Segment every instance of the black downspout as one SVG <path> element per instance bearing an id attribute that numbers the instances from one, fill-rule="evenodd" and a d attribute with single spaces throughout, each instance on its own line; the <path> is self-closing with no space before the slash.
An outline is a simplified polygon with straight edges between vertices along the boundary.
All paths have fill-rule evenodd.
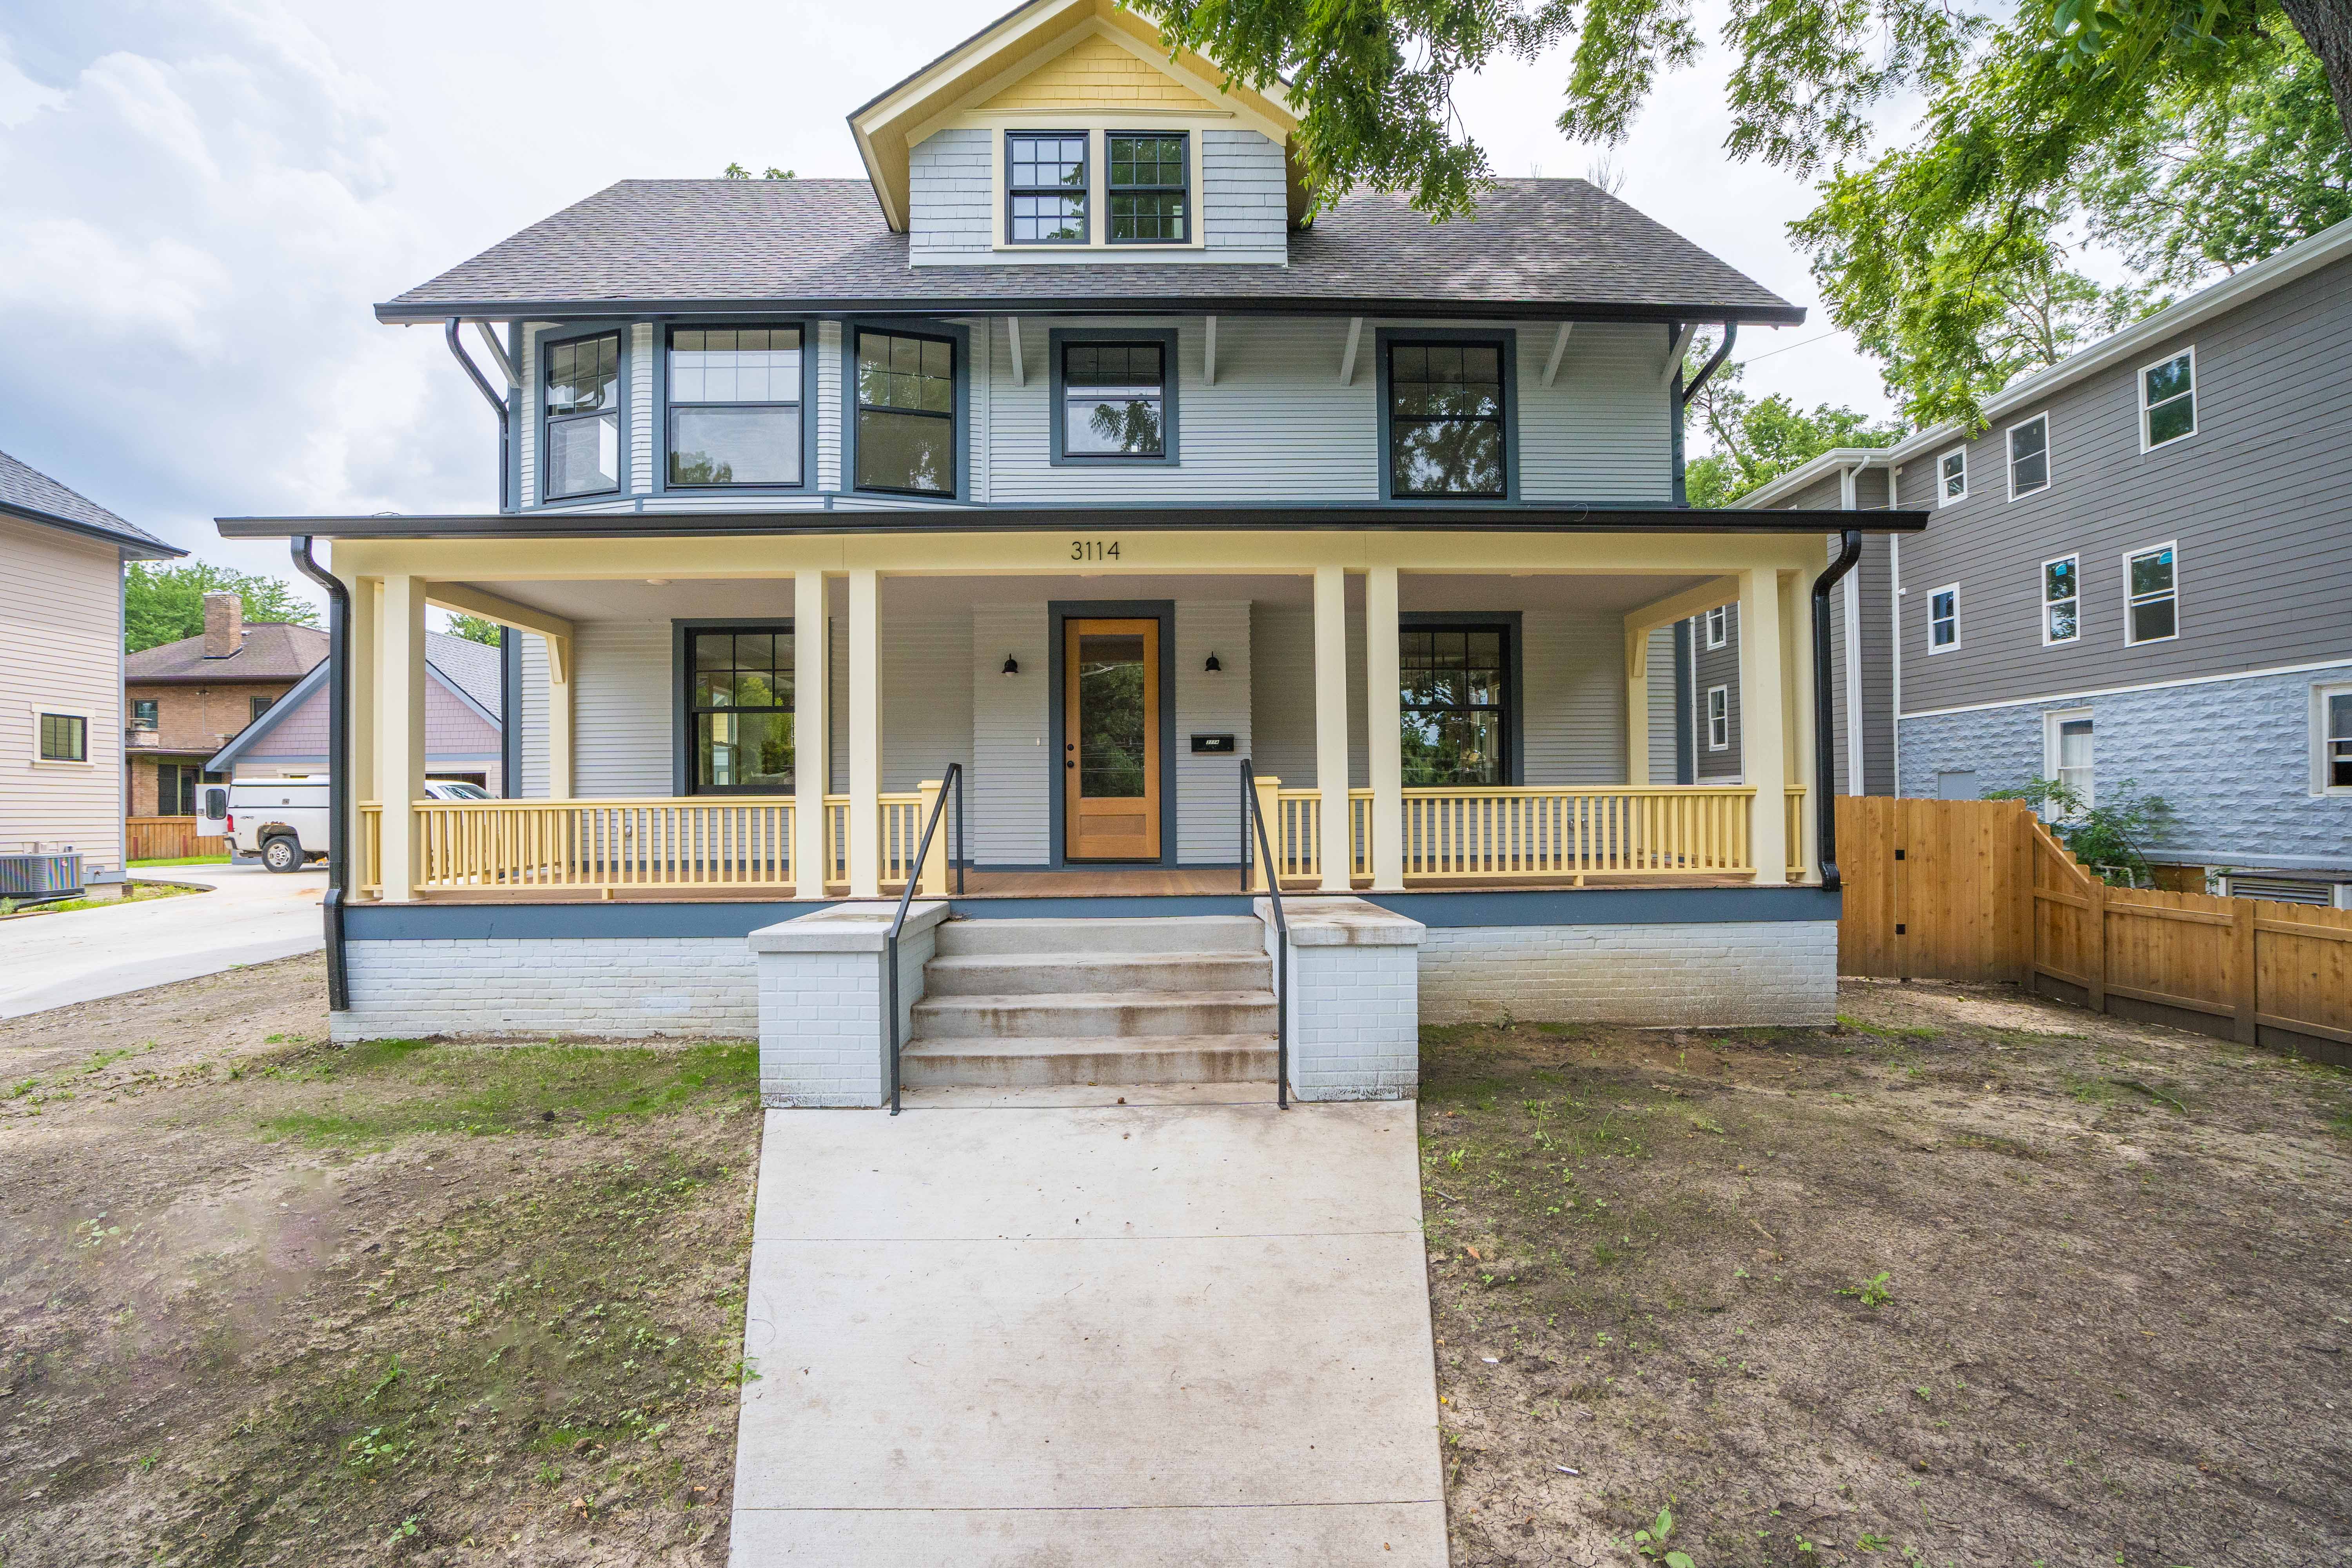
<path id="1" fill-rule="evenodd" d="M 1863 534 L 1857 528 L 1843 531 L 1840 554 L 1813 584 L 1811 613 L 1813 637 L 1817 815 L 1820 864 L 1824 889 L 1836 889 L 1843 884 L 1836 860 L 1835 830 L 1835 793 L 1832 787 L 1835 771 L 1835 749 L 1832 725 L 1834 705 L 1831 664 L 1830 594 L 1857 563 L 1862 551 Z M 1859 671 L 1848 671 L 1848 679 L 1859 679 Z"/>
<path id="2" fill-rule="evenodd" d="M 1737 340 L 1738 323 L 1727 322 L 1722 342 L 1714 353 L 1704 364 L 1690 384 L 1680 393 L 1681 401 L 1686 406 L 1728 357 Z"/>
<path id="3" fill-rule="evenodd" d="M 460 342 L 461 320 L 453 316 L 446 321 L 445 337 L 448 348 L 497 414 L 499 437 L 499 510 L 503 512 L 512 510 L 509 496 L 510 439 L 510 412 L 508 403 L 498 396 L 470 355 L 464 351 Z"/>
<path id="4" fill-rule="evenodd" d="M 350 888 L 349 593 L 343 582 L 318 565 L 311 553 L 312 537 L 299 534 L 289 541 L 293 566 L 326 591 L 330 608 L 329 750 L 330 767 L 329 885 L 322 900 L 331 1012 L 346 1012 L 350 1006 L 343 918 Z"/>

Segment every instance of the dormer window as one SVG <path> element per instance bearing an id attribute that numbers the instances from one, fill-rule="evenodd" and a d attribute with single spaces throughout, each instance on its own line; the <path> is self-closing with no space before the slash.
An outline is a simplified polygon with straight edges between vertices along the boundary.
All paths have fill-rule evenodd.
<path id="1" fill-rule="evenodd" d="M 1110 133 L 1108 138 L 1108 240 L 1114 244 L 1185 244 L 1190 238 L 1188 193 L 1189 153 L 1185 133 Z"/>
<path id="2" fill-rule="evenodd" d="M 1017 132 L 1007 136 L 1007 236 L 1014 244 L 1087 244 L 1088 240 L 1088 132 Z"/>

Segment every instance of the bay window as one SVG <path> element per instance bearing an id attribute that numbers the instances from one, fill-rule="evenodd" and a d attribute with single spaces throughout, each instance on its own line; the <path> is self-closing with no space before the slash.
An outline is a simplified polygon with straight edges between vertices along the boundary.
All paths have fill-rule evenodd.
<path id="1" fill-rule="evenodd" d="M 954 342 L 949 339 L 860 329 L 856 334 L 856 485 L 859 489 L 951 497 L 957 487 L 957 426 Z"/>
<path id="2" fill-rule="evenodd" d="M 619 489 L 620 335 L 614 332 L 551 343 L 545 350 L 544 447 L 545 493 L 548 500 L 561 500 Z"/>
<path id="3" fill-rule="evenodd" d="M 667 333 L 667 482 L 670 487 L 799 486 L 803 482 L 803 329 L 794 326 L 751 328 L 672 328 Z"/>

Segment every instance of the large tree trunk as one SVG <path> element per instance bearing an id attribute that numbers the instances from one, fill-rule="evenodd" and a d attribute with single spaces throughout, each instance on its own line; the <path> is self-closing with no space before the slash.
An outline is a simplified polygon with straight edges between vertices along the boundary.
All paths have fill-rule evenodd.
<path id="1" fill-rule="evenodd" d="M 2322 63 L 2347 139 L 2352 139 L 2352 0 L 2282 0 L 2282 7 Z"/>

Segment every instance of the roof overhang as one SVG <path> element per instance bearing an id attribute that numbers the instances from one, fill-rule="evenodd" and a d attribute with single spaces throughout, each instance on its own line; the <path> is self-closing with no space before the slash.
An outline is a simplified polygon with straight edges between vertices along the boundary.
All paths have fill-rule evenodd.
<path id="1" fill-rule="evenodd" d="M 404 305 L 393 300 L 373 307 L 379 322 L 402 325 L 439 324 L 452 318 L 494 321 L 577 321 L 722 314 L 731 318 L 1043 316 L 1310 316 L 1489 321 L 1710 323 L 1797 325 L 1807 318 L 1801 306 L 1736 306 L 1703 301 L 1643 302 L 1519 300 L 1508 301 L 1390 296 L 1356 298 L 1306 295 L 1226 295 L 1206 294 L 1059 297 L 951 296 L 823 300 L 702 299 L 485 300 Z"/>
<path id="2" fill-rule="evenodd" d="M 8 504 L 0 506 L 0 517 L 62 530 L 116 546 L 124 560 L 165 560 L 185 556 L 187 552 L 157 540 L 147 539 L 26 506 Z"/>
<path id="3" fill-rule="evenodd" d="M 1147 59 L 1201 96 L 1231 110 L 1236 120 L 1291 150 L 1298 117 L 1278 86 L 1266 92 L 1227 82 L 1219 66 L 1189 51 L 1170 51 L 1153 24 L 1110 0 L 1030 0 L 851 112 L 847 119 L 888 226 L 898 233 L 908 229 L 911 148 L 952 116 L 977 106 L 1089 36 L 1102 36 Z M 1306 194 L 1295 155 L 1291 161 L 1289 207 L 1293 223 L 1304 217 Z"/>
<path id="4" fill-rule="evenodd" d="M 220 534 L 230 539 L 316 538 L 352 540 L 644 538 L 735 535 L 808 535 L 943 533 L 1024 533 L 1066 529 L 1075 520 L 1143 531 L 1373 531 L 1431 533 L 1663 532 L 1681 534 L 1824 533 L 1856 528 L 1871 532 L 1916 532 L 1927 524 L 1925 510 L 1888 510 L 1538 507 L 1435 507 L 1415 504 L 1318 507 L 1067 508 L 915 508 L 866 511 L 819 510 L 328 516 L 217 519 Z"/>

